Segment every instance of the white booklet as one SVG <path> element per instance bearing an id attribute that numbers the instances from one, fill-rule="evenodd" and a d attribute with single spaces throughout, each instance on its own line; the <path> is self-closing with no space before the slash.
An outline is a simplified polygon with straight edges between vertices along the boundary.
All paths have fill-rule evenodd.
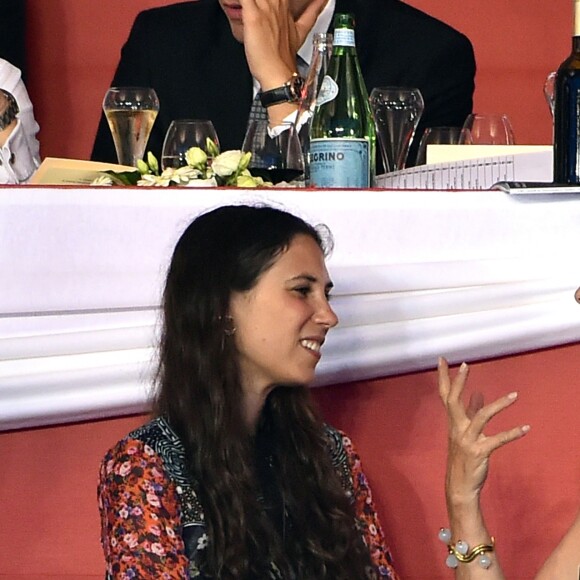
<path id="1" fill-rule="evenodd" d="M 488 189 L 498 182 L 540 182 L 551 183 L 552 175 L 552 146 L 499 146 L 477 145 L 431 145 L 427 151 L 428 164 L 377 176 L 377 186 L 392 189 L 421 189 L 458 190 Z"/>

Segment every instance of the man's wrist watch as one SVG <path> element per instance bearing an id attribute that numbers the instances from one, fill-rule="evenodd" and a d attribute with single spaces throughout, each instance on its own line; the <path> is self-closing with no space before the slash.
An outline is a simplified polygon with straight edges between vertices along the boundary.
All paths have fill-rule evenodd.
<path id="1" fill-rule="evenodd" d="M 0 114 L 0 131 L 4 130 L 9 125 L 15 120 L 19 112 L 19 108 L 15 98 L 12 94 L 0 88 L 0 92 L 7 98 L 8 105 L 4 112 Z"/>
<path id="2" fill-rule="evenodd" d="M 291 103 L 295 103 L 299 101 L 302 95 L 302 91 L 306 80 L 297 73 L 293 73 L 292 77 L 283 85 L 260 93 L 260 99 L 262 106 L 266 107 L 286 102 Z"/>

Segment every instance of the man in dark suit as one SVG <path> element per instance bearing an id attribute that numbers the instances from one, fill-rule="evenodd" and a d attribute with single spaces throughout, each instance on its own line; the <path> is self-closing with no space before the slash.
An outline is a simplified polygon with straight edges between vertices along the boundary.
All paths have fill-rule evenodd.
<path id="1" fill-rule="evenodd" d="M 426 126 L 460 126 L 471 111 L 474 86 L 475 62 L 471 44 L 467 38 L 447 25 L 398 0 L 288 0 L 287 13 L 281 13 L 280 0 L 257 4 L 255 0 L 197 0 L 149 10 L 138 15 L 125 46 L 112 86 L 151 86 L 158 92 L 161 108 L 147 147 L 159 158 L 164 135 L 171 121 L 178 118 L 212 119 L 219 137 L 222 151 L 241 147 L 254 94 L 253 81 L 265 92 L 291 81 L 292 73 L 297 72 L 296 53 L 314 24 L 319 27 L 325 16 L 332 33 L 332 12 L 350 12 L 355 15 L 357 49 L 364 78 L 369 92 L 375 86 L 397 86 L 418 87 L 427 103 L 418 136 Z M 92 156 L 94 160 L 116 161 L 115 151 L 106 121 L 103 116 L 98 130 Z M 280 102 L 268 108 L 270 121 L 277 122 L 293 109 L 290 103 Z"/>

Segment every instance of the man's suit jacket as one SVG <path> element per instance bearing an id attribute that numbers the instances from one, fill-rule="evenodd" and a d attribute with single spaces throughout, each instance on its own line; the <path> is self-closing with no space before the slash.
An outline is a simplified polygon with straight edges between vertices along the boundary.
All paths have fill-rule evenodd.
<path id="1" fill-rule="evenodd" d="M 252 78 L 247 65 L 243 45 L 234 40 L 227 20 L 217 0 L 197 0 L 148 10 L 138 14 L 123 52 L 111 86 L 150 86 L 157 91 L 161 105 L 147 148 L 159 158 L 165 133 L 171 121 L 180 118 L 211 119 L 215 126 L 222 150 L 241 148 L 252 99 Z M 378 86 L 396 86 L 419 87 L 427 106 L 417 135 L 421 134 L 423 126 L 460 126 L 471 111 L 474 86 L 475 62 L 471 44 L 467 38 L 447 25 L 398 0 L 336 0 L 336 12 L 350 12 L 355 15 L 357 48 L 363 74 L 368 90 Z M 93 160 L 116 162 L 116 155 L 106 120 L 102 117 L 98 130 L 92 155 Z"/>

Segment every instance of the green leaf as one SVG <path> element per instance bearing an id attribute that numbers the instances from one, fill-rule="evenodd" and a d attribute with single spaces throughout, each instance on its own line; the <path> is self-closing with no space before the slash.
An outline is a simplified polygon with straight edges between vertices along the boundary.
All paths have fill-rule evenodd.
<path id="1" fill-rule="evenodd" d="M 141 174 L 139 170 L 131 171 L 117 172 L 110 170 L 102 172 L 110 176 L 116 185 L 128 185 L 130 186 L 137 185 L 137 183 L 141 178 Z"/>

